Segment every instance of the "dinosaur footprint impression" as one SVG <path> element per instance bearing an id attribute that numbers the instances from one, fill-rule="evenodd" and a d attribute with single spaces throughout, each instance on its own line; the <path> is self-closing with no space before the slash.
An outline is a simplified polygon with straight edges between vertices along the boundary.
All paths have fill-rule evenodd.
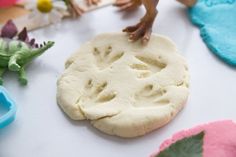
<path id="1" fill-rule="evenodd" d="M 185 61 L 178 53 L 173 43 L 164 37 L 153 35 L 148 45 L 143 47 L 140 43 L 128 43 L 125 35 L 121 33 L 113 34 L 101 34 L 91 41 L 83 45 L 80 50 L 67 60 L 66 65 L 66 69 L 58 81 L 57 98 L 59 105 L 68 116 L 75 120 L 89 120 L 94 127 L 108 134 L 124 137 L 133 137 L 140 136 L 159 128 L 166 124 L 183 108 L 188 96 L 188 69 Z"/>
<path id="2" fill-rule="evenodd" d="M 85 95 L 87 95 L 87 99 L 88 99 L 87 101 L 91 100 L 95 102 L 102 103 L 107 102 L 111 100 L 116 96 L 114 92 L 108 91 L 105 90 L 107 86 L 107 82 L 103 82 L 100 84 L 96 84 L 94 85 L 92 81 L 93 80 L 89 80 L 85 87 L 85 91 L 86 91 Z"/>
<path id="3" fill-rule="evenodd" d="M 93 53 L 93 54 L 96 59 L 96 63 L 100 70 L 102 70 L 108 67 L 113 63 L 121 58 L 124 54 L 124 52 L 116 53 L 112 53 L 112 48 L 111 46 L 107 46 L 107 47 L 104 48 L 106 49 L 100 49 L 95 47 Z"/>

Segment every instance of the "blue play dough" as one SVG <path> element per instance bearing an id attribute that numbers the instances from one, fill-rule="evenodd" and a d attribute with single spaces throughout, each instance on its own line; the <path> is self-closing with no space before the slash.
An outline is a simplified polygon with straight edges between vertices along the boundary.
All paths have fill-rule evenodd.
<path id="1" fill-rule="evenodd" d="M 210 50 L 227 63 L 236 67 L 236 0 L 198 0 L 196 5 L 189 9 L 189 14 L 192 22 L 200 28 L 201 36 L 206 44 Z"/>

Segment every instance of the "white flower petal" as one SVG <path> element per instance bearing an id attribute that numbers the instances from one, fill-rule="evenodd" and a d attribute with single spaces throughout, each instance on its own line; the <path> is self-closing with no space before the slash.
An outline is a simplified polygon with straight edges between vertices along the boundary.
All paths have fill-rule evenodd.
<path id="1" fill-rule="evenodd" d="M 39 23 L 37 24 L 41 27 L 42 27 L 46 26 L 50 24 L 49 18 L 49 14 L 42 14 L 38 17 L 40 17 L 37 22 Z"/>
<path id="2" fill-rule="evenodd" d="M 37 8 L 37 4 L 33 2 L 28 2 L 30 3 L 26 3 L 24 6 L 24 8 L 28 10 L 32 10 Z"/>
<path id="3" fill-rule="evenodd" d="M 29 19 L 32 19 L 39 14 L 40 14 L 38 10 L 36 9 L 32 10 L 32 11 L 28 16 Z"/>
<path id="4" fill-rule="evenodd" d="M 34 18 L 29 19 L 29 21 L 32 25 L 37 26 L 35 27 L 41 26 L 42 20 L 42 15 L 40 14 L 36 14 L 38 15 L 34 16 Z"/>

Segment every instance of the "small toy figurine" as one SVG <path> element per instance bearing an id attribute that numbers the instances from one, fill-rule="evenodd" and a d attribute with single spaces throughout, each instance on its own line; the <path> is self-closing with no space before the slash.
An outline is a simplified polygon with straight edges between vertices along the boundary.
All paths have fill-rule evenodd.
<path id="1" fill-rule="evenodd" d="M 121 10 L 128 10 L 137 8 L 143 4 L 146 10 L 146 12 L 145 16 L 141 19 L 139 23 L 133 26 L 130 26 L 124 29 L 123 31 L 127 33 L 128 33 L 129 37 L 130 40 L 135 41 L 139 39 L 142 39 L 142 43 L 145 44 L 150 40 L 150 35 L 151 37 L 153 23 L 155 19 L 158 12 L 156 8 L 159 1 L 160 0 L 116 0 L 115 6 L 117 6 L 121 8 Z M 189 7 L 193 6 L 196 2 L 196 0 L 177 0 L 180 2 L 184 4 Z"/>
<path id="2" fill-rule="evenodd" d="M 25 28 L 18 34 L 17 39 L 13 38 L 17 36 L 17 29 L 13 22 L 10 19 L 3 27 L 1 31 L 0 38 L 0 84 L 3 84 L 3 81 L 2 76 L 6 70 L 15 71 L 19 73 L 19 80 L 22 85 L 26 85 L 27 84 L 27 80 L 25 70 L 25 66 L 29 63 L 35 58 L 42 54 L 48 49 L 53 46 L 54 42 L 49 41 L 49 42 L 42 44 L 39 47 L 38 44 L 35 44 L 35 39 L 29 39 L 26 28 Z"/>
<path id="3" fill-rule="evenodd" d="M 128 33 L 130 41 L 137 41 L 138 39 L 142 39 L 142 43 L 146 45 L 149 40 L 152 32 L 152 26 L 158 12 L 156 8 L 159 1 L 160 0 L 116 0 L 115 4 L 114 5 L 118 7 L 122 10 L 126 10 L 128 11 L 137 8 L 143 4 L 146 10 L 146 14 L 145 15 L 137 25 L 131 26 L 128 27 L 123 30 L 124 32 Z M 73 1 L 75 0 L 62 0 L 65 1 L 68 6 L 71 13 L 76 16 L 80 16 L 83 12 L 83 10 Z M 196 0 L 177 0 L 180 2 L 184 4 L 189 7 L 193 6 L 196 2 Z M 86 0 L 88 5 L 97 4 L 101 1 L 99 0 Z"/>
<path id="4" fill-rule="evenodd" d="M 16 112 L 16 106 L 14 102 L 11 98 L 10 96 L 4 87 L 0 86 L 0 105 L 2 105 L 4 109 L 5 108 L 7 109 L 7 113 L 1 116 L 0 117 L 0 129 L 5 127 L 11 123 L 15 118 Z"/>

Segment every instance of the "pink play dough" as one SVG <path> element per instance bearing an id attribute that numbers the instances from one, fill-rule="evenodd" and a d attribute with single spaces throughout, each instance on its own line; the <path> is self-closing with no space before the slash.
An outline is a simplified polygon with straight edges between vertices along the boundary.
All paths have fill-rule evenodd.
<path id="1" fill-rule="evenodd" d="M 224 121 L 220 121 L 207 124 L 198 126 L 191 129 L 182 131 L 177 133 L 173 135 L 171 139 L 168 139 L 161 144 L 160 148 L 161 149 L 152 154 L 151 157 L 153 157 L 159 153 L 161 151 L 165 149 L 177 141 L 190 136 L 195 135 L 203 131 L 205 132 L 203 148 L 203 157 L 236 157 L 236 123 L 230 120 L 226 120 Z"/>

